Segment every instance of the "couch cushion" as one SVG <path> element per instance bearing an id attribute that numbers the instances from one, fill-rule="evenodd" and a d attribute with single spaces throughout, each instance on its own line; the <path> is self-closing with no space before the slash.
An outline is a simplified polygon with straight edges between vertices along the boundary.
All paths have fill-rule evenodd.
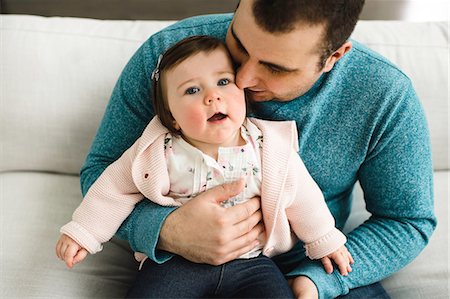
<path id="1" fill-rule="evenodd" d="M 82 198 L 79 189 L 79 177 L 75 176 L 18 172 L 16 173 L 0 173 L 0 185 L 2 189 L 1 212 L 1 279 L 0 298 L 123 298 L 125 293 L 137 272 L 138 264 L 134 259 L 129 247 L 124 241 L 114 240 L 105 244 L 103 251 L 98 254 L 89 256 L 83 263 L 75 266 L 72 270 L 68 270 L 63 262 L 57 259 L 55 252 L 55 246 L 59 233 L 59 228 L 69 220 L 74 210 Z"/>
<path id="2" fill-rule="evenodd" d="M 171 23 L 166 21 L 149 21 L 145 22 L 123 21 L 109 21 L 69 18 L 48 18 L 33 16 L 18 16 L 2 15 L 1 30 L 2 41 L 1 54 L 1 96 L 2 100 L 0 136 L 1 147 L 4 151 L 0 158 L 0 170 L 33 170 L 78 173 L 100 121 L 114 85 L 123 67 L 135 51 L 148 36 Z"/>
<path id="3" fill-rule="evenodd" d="M 69 270 L 56 258 L 54 246 L 59 235 L 59 228 L 70 219 L 72 213 L 81 200 L 79 188 L 79 177 L 66 175 L 18 172 L 14 173 L 0 173 L 0 186 L 2 186 L 1 215 L 1 266 L 2 288 L 0 288 L 0 298 L 28 298 L 32 297 L 51 298 L 108 298 L 123 297 L 136 274 L 138 265 L 134 260 L 130 248 L 125 242 L 115 239 L 105 244 L 103 251 L 95 255 L 91 255 L 82 263 Z M 435 172 L 435 184 L 436 210 L 439 224 L 428 245 L 418 258 L 402 270 L 382 282 L 393 299 L 427 298 L 438 298 L 443 294 L 449 294 L 448 285 L 448 237 L 449 233 L 448 220 L 449 172 Z M 347 229 L 351 229 L 369 216 L 364 210 L 361 191 L 358 187 L 355 191 L 355 203 Z"/>
<path id="4" fill-rule="evenodd" d="M 440 171 L 435 173 L 434 177 L 435 183 L 435 210 L 438 221 L 438 225 L 434 233 L 430 239 L 429 244 L 417 258 L 407 266 L 382 282 L 383 286 L 387 289 L 392 298 L 410 299 L 411 298 L 425 299 L 434 298 L 450 298 L 449 285 L 449 272 L 450 268 L 449 249 L 449 222 L 448 218 L 449 204 L 448 205 L 450 174 L 448 171 Z"/>

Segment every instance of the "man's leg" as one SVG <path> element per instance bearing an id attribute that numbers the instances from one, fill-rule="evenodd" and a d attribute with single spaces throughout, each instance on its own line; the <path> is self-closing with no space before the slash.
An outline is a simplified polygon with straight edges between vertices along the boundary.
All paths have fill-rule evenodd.
<path id="1" fill-rule="evenodd" d="M 366 286 L 353 289 L 347 294 L 342 296 L 337 297 L 337 298 L 342 299 L 361 299 L 365 298 L 376 299 L 389 299 L 390 297 L 379 282 Z"/>
<path id="2" fill-rule="evenodd" d="M 227 298 L 293 298 L 293 294 L 284 276 L 279 269 L 271 259 L 265 256 L 261 256 L 251 259 L 238 259 L 230 262 L 223 265 L 222 278 L 216 292 L 216 297 Z"/>
<path id="3" fill-rule="evenodd" d="M 170 260 L 162 264 L 158 264 L 148 259 L 144 263 L 142 268 L 139 272 L 135 281 L 127 293 L 126 298 L 199 298 L 212 297 L 215 289 L 220 278 L 221 268 L 203 264 L 197 264 L 186 260 L 179 256 L 175 256 Z"/>

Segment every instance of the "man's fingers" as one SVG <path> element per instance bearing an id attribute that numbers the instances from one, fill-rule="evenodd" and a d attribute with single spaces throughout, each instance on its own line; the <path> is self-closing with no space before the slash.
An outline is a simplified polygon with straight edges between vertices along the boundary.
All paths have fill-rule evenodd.
<path id="1" fill-rule="evenodd" d="M 257 245 L 259 244 L 258 238 L 263 232 L 264 234 L 264 226 L 261 222 L 255 226 L 247 233 L 237 238 L 231 242 L 228 246 L 228 250 L 232 252 L 236 252 L 237 251 L 241 252 L 242 250 L 241 249 L 245 247 L 245 248 L 250 247 L 250 249 L 252 249 Z"/>
<path id="2" fill-rule="evenodd" d="M 235 259 L 248 252 L 261 244 L 258 237 L 264 232 L 264 227 L 262 222 L 254 227 L 251 231 L 235 239 L 228 241 L 225 245 L 221 245 L 215 253 L 207 263 L 215 265 L 219 265 L 230 261 Z"/>
<path id="3" fill-rule="evenodd" d="M 253 249 L 259 244 L 258 241 L 254 241 L 246 246 L 239 249 L 231 253 L 229 257 L 226 259 L 231 260 L 233 260 L 238 258 L 244 254 L 249 252 Z"/>
<path id="4" fill-rule="evenodd" d="M 253 231 L 233 241 L 227 249 L 229 253 L 223 256 L 223 260 L 218 261 L 217 265 L 236 259 L 245 254 L 256 248 L 260 244 L 258 240 L 259 232 L 264 229 L 262 223 L 260 226 L 255 227 Z"/>
<path id="5" fill-rule="evenodd" d="M 240 235 L 240 236 L 245 234 L 251 231 L 258 223 L 262 222 L 262 214 L 261 210 L 258 210 L 255 212 L 247 218 L 235 224 L 234 227 Z"/>
<path id="6" fill-rule="evenodd" d="M 245 180 L 246 179 L 242 178 L 238 180 L 233 182 L 220 185 L 210 189 L 204 192 L 203 194 L 208 194 L 209 198 L 213 198 L 219 203 L 235 196 L 236 196 L 242 192 L 245 186 Z"/>
<path id="7" fill-rule="evenodd" d="M 232 207 L 228 208 L 228 213 L 230 217 L 229 221 L 234 224 L 238 224 L 246 220 L 256 213 L 260 208 L 261 206 L 259 197 L 254 197 L 246 202 L 241 204 L 236 205 Z"/>

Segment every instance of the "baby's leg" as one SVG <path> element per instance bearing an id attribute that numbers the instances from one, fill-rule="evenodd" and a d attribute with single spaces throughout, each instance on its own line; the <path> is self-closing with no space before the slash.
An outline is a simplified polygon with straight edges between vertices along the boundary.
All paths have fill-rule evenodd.
<path id="1" fill-rule="evenodd" d="M 147 259 L 138 273 L 137 278 L 128 292 L 126 298 L 201 298 L 214 297 L 214 291 L 220 278 L 221 268 L 203 264 L 197 264 L 186 260 L 179 256 L 175 256 L 170 260 L 163 264 L 159 264 Z"/>
<path id="2" fill-rule="evenodd" d="M 218 288 L 217 293 L 218 297 L 225 298 L 294 298 L 293 294 L 284 276 L 275 264 L 270 258 L 262 255 L 258 257 L 250 259 L 238 259 L 230 262 L 224 265 L 223 276 L 221 280 L 221 284 Z"/>

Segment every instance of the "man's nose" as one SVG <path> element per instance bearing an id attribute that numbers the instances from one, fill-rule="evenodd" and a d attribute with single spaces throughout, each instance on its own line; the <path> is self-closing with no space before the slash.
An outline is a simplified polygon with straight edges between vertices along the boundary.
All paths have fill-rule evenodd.
<path id="1" fill-rule="evenodd" d="M 236 75 L 236 85 L 241 89 L 249 88 L 254 87 L 256 86 L 258 81 L 257 77 L 256 66 L 251 62 L 247 60 L 247 61 L 242 62 L 242 64 L 238 67 Z"/>

